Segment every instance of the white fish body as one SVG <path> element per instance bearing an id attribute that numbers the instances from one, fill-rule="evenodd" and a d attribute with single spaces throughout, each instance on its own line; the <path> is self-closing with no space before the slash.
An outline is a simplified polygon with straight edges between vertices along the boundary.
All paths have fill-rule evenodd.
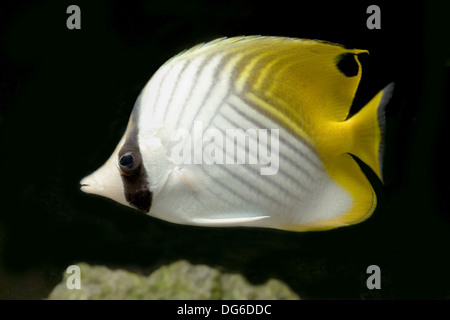
<path id="1" fill-rule="evenodd" d="M 144 88 L 134 107 L 125 135 L 107 163 L 97 171 L 81 181 L 83 191 L 107 196 L 123 204 L 140 209 L 152 216 L 175 223 L 211 226 L 246 226 L 265 227 L 299 231 L 327 229 L 359 222 L 367 218 L 375 208 L 377 196 L 353 159 L 342 158 L 342 165 L 351 167 L 343 176 L 330 165 L 332 157 L 340 152 L 322 148 L 333 135 L 347 135 L 353 130 L 340 126 L 325 139 L 317 137 L 321 126 L 315 111 L 310 115 L 307 108 L 295 107 L 295 114 L 290 114 L 289 107 L 297 97 L 277 95 L 277 91 L 283 90 L 283 77 L 289 77 L 293 50 L 298 45 L 313 49 L 319 45 L 339 48 L 343 53 L 351 51 L 338 46 L 314 41 L 271 37 L 241 37 L 243 38 L 220 39 L 205 45 L 198 46 L 171 59 L 158 70 Z M 122 171 L 121 158 L 130 150 L 137 168 L 133 168 L 131 175 Z M 233 139 L 232 134 L 239 134 L 238 129 L 247 134 L 245 139 Z M 361 73 L 359 70 L 353 92 L 352 99 Z M 271 50 L 261 50 L 280 46 L 276 54 Z M 355 192 L 362 193 L 362 200 L 356 199 Z M 355 182 L 346 182 L 353 174 Z"/>

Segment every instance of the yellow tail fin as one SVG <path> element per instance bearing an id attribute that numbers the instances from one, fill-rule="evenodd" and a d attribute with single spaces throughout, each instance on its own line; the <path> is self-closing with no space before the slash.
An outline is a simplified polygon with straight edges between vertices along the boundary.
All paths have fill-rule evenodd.
<path id="1" fill-rule="evenodd" d="M 382 181 L 382 163 L 384 147 L 383 143 L 383 139 L 385 131 L 385 107 L 390 99 L 394 86 L 392 82 L 382 90 L 355 115 L 348 120 L 347 121 L 352 125 L 353 129 L 354 137 L 350 153 L 356 156 L 370 167 Z"/>

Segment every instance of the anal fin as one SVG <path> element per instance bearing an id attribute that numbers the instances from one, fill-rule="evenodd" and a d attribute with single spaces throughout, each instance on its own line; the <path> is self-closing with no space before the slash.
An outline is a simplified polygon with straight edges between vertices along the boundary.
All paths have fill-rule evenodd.
<path id="1" fill-rule="evenodd" d="M 342 154 L 330 164 L 326 166 L 331 179 L 334 181 L 350 195 L 352 202 L 348 210 L 338 215 L 329 218 L 321 219 L 303 224 L 299 225 L 286 225 L 281 228 L 289 231 L 322 231 L 355 224 L 359 223 L 369 218 L 374 211 L 377 203 L 376 195 L 370 183 L 355 160 L 350 154 Z"/>

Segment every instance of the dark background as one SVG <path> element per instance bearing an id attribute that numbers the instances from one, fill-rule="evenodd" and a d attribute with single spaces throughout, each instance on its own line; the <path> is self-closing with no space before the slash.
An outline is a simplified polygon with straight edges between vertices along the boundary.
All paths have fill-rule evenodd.
<path id="1" fill-rule="evenodd" d="M 449 143 L 448 134 L 450 63 L 448 4 L 395 1 L 315 1 L 199 1 L 94 1 L 9 1 L 0 5 L 0 299 L 39 299 L 47 297 L 69 265 L 83 261 L 147 273 L 163 264 L 182 259 L 218 267 L 227 272 L 242 272 L 252 283 L 261 283 L 272 277 L 283 280 L 302 297 L 308 299 L 450 299 L 450 215 L 447 156 Z M 389 82 L 396 82 L 395 93 L 387 111 L 386 155 L 384 168 L 385 184 L 381 184 L 371 172 L 367 172 L 378 194 L 379 205 L 373 216 L 362 224 L 325 232 L 295 233 L 261 229 L 186 227 L 163 222 L 103 198 L 84 194 L 79 189 L 79 180 L 105 162 L 122 136 L 135 100 L 143 86 L 162 63 L 183 49 L 218 37 L 255 34 L 320 39 L 369 50 L 371 54 L 363 57 L 363 78 L 352 111 L 356 111 Z M 366 268 L 373 263 L 381 268 L 381 290 L 368 291 Z M 68 30 L 66 8 L 73 3 L 81 7 L 81 30 Z M 368 30 L 366 9 L 371 3 L 381 7 L 381 30 Z"/>

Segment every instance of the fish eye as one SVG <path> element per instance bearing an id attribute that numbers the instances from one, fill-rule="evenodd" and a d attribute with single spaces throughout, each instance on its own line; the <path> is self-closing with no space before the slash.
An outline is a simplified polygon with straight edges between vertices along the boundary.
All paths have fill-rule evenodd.
<path id="1" fill-rule="evenodd" d="M 132 151 L 126 150 L 125 151 L 120 153 L 119 156 L 119 160 L 118 162 L 121 173 L 125 175 L 132 175 L 136 173 L 140 167 L 141 163 L 140 157 L 138 153 Z"/>
<path id="2" fill-rule="evenodd" d="M 132 154 L 125 154 L 120 158 L 120 162 L 119 160 L 121 166 L 131 167 L 133 164 L 134 159 Z"/>

